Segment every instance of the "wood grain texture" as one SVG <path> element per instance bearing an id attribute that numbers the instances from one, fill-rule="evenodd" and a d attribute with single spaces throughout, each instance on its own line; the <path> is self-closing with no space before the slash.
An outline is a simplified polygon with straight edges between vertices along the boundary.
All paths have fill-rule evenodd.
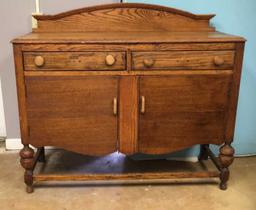
<path id="1" fill-rule="evenodd" d="M 28 125 L 27 118 L 26 99 L 26 91 L 24 79 L 24 73 L 22 55 L 21 46 L 19 45 L 15 45 L 13 46 L 14 56 L 15 66 L 16 80 L 17 90 L 19 114 L 20 129 L 21 133 L 21 138 L 22 142 L 24 145 L 28 145 L 29 144 L 28 137 Z"/>
<path id="2" fill-rule="evenodd" d="M 194 71 L 186 70 L 160 70 L 162 71 L 157 70 L 154 70 L 150 71 L 25 71 L 23 75 L 33 77 L 41 76 L 39 77 L 48 76 L 52 76 L 56 77 L 61 76 L 131 76 L 162 75 L 204 75 L 206 74 L 211 75 L 215 75 L 222 74 L 229 75 L 233 74 L 233 70 L 221 70 L 223 71 L 215 70 L 198 70 Z"/>
<path id="3" fill-rule="evenodd" d="M 214 171 L 211 171 L 207 172 L 196 172 L 186 173 L 178 172 L 172 173 L 168 172 L 156 173 L 138 173 L 116 174 L 90 174 L 78 175 L 80 174 L 72 175 L 66 174 L 60 175 L 49 174 L 47 175 L 35 175 L 33 176 L 35 181 L 39 182 L 44 181 L 82 181 L 113 180 L 154 180 L 167 179 L 171 179 L 184 178 L 182 179 L 191 178 L 211 178 L 218 177 L 219 173 Z"/>
<path id="4" fill-rule="evenodd" d="M 138 81 L 137 77 L 129 76 L 127 77 L 122 77 L 120 80 L 120 87 L 119 91 L 120 97 L 120 116 L 119 139 L 119 151 L 125 154 L 133 154 L 137 152 L 137 147 L 138 125 Z"/>
<path id="5" fill-rule="evenodd" d="M 227 75 L 184 75 L 180 76 L 165 76 L 160 77 L 154 76 L 148 76 L 140 77 L 140 96 L 144 96 L 146 100 L 145 113 L 140 115 L 139 124 L 138 150 L 142 153 L 156 154 L 172 152 L 189 147 L 196 144 L 222 144 L 224 141 L 224 130 L 225 120 L 228 98 L 228 94 L 232 77 Z"/>
<path id="6" fill-rule="evenodd" d="M 62 70 L 60 71 L 71 70 L 125 70 L 126 66 L 126 57 L 124 52 L 60 52 L 53 52 L 49 53 L 41 52 L 27 52 L 23 54 L 24 58 L 24 66 L 25 70 L 48 70 L 55 71 Z M 36 66 L 35 59 L 39 56 L 44 59 L 44 64 L 40 66 Z M 107 59 L 109 55 L 113 56 L 114 60 L 113 65 L 107 65 Z"/>
<path id="7" fill-rule="evenodd" d="M 236 45 L 236 55 L 235 62 L 233 79 L 232 84 L 232 90 L 230 96 L 229 106 L 227 118 L 226 132 L 225 139 L 227 142 L 231 143 L 233 140 L 235 128 L 236 118 L 237 106 L 238 102 L 239 92 L 241 77 L 243 60 L 244 50 L 244 43 L 240 43 Z"/>
<path id="8" fill-rule="evenodd" d="M 34 16 L 38 21 L 38 28 L 34 31 L 41 32 L 67 32 L 96 31 L 100 32 L 111 31 L 188 31 L 214 31 L 213 27 L 209 26 L 209 21 L 214 15 L 208 15 L 201 16 L 178 10 L 154 5 L 138 4 L 113 4 L 111 5 L 99 6 L 72 11 L 53 16 Z"/>
<path id="9" fill-rule="evenodd" d="M 189 51 L 183 52 L 185 51 L 179 51 L 171 52 L 165 51 L 167 52 L 135 52 L 132 54 L 133 60 L 133 64 L 132 62 L 133 68 L 131 69 L 138 70 L 161 70 L 184 69 L 194 69 L 198 70 L 207 69 L 232 69 L 234 64 L 234 51 Z M 215 57 L 223 59 L 223 65 L 216 65 L 214 61 Z M 145 61 L 151 61 L 151 66 L 146 65 Z"/>
<path id="10" fill-rule="evenodd" d="M 215 16 L 214 14 L 202 15 L 198 15 L 190 13 L 189 12 L 173 8 L 158 5 L 154 5 L 137 3 L 122 3 L 124 4 L 114 3 L 116 4 L 111 4 L 101 5 L 77 9 L 55 15 L 34 15 L 34 17 L 38 20 L 54 20 L 80 13 L 96 11 L 97 10 L 107 9 L 124 8 L 140 8 L 152 10 L 151 9 L 158 11 L 163 11 L 187 17 L 189 17 L 193 19 L 205 20 L 209 20 Z"/>
<path id="11" fill-rule="evenodd" d="M 52 52 L 57 51 L 70 51 L 68 52 L 79 51 L 81 52 L 86 51 L 94 52 L 103 51 L 128 51 L 126 50 L 135 51 L 175 51 L 179 50 L 186 51 L 197 51 L 220 50 L 235 50 L 235 43 L 194 43 L 184 44 L 180 43 L 180 44 L 175 43 L 169 44 L 170 43 L 147 44 L 118 44 L 112 43 L 110 44 L 75 44 L 71 45 L 67 44 L 25 44 L 21 45 L 21 49 L 26 52 L 29 51 L 39 52 L 42 51 Z"/>
<path id="12" fill-rule="evenodd" d="M 245 38 L 217 32 L 209 23 L 213 15 L 197 15 L 174 9 L 154 5 L 138 4 L 111 4 L 86 8 L 50 16 L 37 16 L 39 27 L 29 34 L 13 40 L 21 127 L 21 135 L 24 148 L 21 152 L 22 165 L 25 169 L 25 180 L 28 192 L 32 192 L 33 181 L 69 181 L 133 179 L 203 178 L 220 176 L 220 189 L 226 189 L 229 176 L 229 167 L 233 159 L 233 151 L 230 145 L 233 138 Z M 118 151 L 128 155 L 136 153 L 159 154 L 174 152 L 198 144 L 204 145 L 201 158 L 210 157 L 221 172 L 171 173 L 95 174 L 75 175 L 61 174 L 33 175 L 33 167 L 39 159 L 39 151 L 34 159 L 29 144 L 39 148 L 46 146 L 55 146 L 79 153 L 90 155 L 103 155 Z M 205 145 L 214 144 L 223 145 L 220 150 L 220 165 Z"/>
<path id="13" fill-rule="evenodd" d="M 112 43 L 124 44 L 153 43 L 223 43 L 242 42 L 246 40 L 241 37 L 228 35 L 218 32 L 157 32 L 145 32 L 137 31 L 135 32 L 103 32 L 105 33 L 91 32 L 81 33 L 75 32 L 71 33 L 71 32 L 62 33 L 58 32 L 54 33 L 31 33 L 13 40 L 13 43 L 22 44 L 35 44 L 33 43 L 42 44 L 82 44 L 114 44 Z"/>
<path id="14" fill-rule="evenodd" d="M 29 143 L 36 147 L 40 147 L 48 145 L 55 146 L 73 151 L 91 155 L 100 155 L 110 153 L 117 150 L 117 117 L 113 115 L 113 98 L 118 96 L 118 79 L 114 77 L 32 77 L 26 77 L 27 95 L 27 103 L 28 121 L 30 128 Z"/>

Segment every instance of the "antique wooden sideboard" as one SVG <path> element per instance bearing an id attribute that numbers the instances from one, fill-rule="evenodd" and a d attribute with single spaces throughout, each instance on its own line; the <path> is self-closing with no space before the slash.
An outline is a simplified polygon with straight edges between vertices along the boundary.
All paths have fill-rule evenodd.
<path id="1" fill-rule="evenodd" d="M 25 169 L 25 181 L 28 193 L 33 191 L 33 182 L 54 180 L 125 179 L 187 178 L 221 177 L 220 189 L 226 189 L 229 176 L 229 167 L 234 158 L 234 150 L 231 145 L 233 138 L 245 39 L 218 32 L 209 24 L 214 15 L 197 15 L 167 7 L 143 4 L 123 3 L 90 7 L 54 15 L 35 16 L 39 26 L 31 33 L 13 40 L 17 83 L 22 143 L 25 147 L 20 151 L 21 164 Z M 216 172 L 170 173 L 143 173 L 88 175 L 47 175 L 33 174 L 36 162 L 44 160 L 44 146 L 52 146 L 87 155 L 100 156 L 117 151 L 126 155 L 138 153 L 149 154 L 164 154 L 184 149 L 197 144 L 201 145 L 200 160 L 211 158 L 218 169 Z M 220 157 L 215 157 L 209 147 L 210 144 L 220 145 Z M 30 145 L 38 149 L 36 154 Z"/>

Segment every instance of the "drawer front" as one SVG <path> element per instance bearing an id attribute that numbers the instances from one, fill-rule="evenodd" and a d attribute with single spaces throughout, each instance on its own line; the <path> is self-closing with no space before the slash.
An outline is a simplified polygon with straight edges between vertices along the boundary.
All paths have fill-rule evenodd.
<path id="1" fill-rule="evenodd" d="M 227 69 L 232 69 L 234 64 L 234 51 L 163 51 L 161 52 L 134 52 L 132 55 L 132 60 L 133 70 L 177 70 L 182 69 L 182 70 L 186 69 L 204 70 L 214 69 L 218 70 Z"/>
<path id="2" fill-rule="evenodd" d="M 43 53 L 37 52 L 28 52 L 24 54 L 24 66 L 25 70 L 51 70 L 55 71 L 76 70 L 86 70 L 90 71 L 103 70 L 126 70 L 126 57 L 124 52 L 41 52 Z"/>

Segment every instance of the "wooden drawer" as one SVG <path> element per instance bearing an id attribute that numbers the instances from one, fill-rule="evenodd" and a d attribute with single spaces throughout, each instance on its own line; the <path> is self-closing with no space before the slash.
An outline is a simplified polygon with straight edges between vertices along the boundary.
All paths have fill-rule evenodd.
<path id="1" fill-rule="evenodd" d="M 58 71 L 58 70 L 62 71 L 69 70 L 92 70 L 90 71 L 99 70 L 126 70 L 126 61 L 124 52 L 27 52 L 23 54 L 24 58 L 24 66 L 25 70 L 49 70 Z"/>
<path id="2" fill-rule="evenodd" d="M 163 51 L 161 52 L 134 52 L 132 55 L 132 60 L 133 70 L 164 70 L 195 69 L 199 70 L 220 69 L 232 69 L 234 64 L 234 51 Z"/>

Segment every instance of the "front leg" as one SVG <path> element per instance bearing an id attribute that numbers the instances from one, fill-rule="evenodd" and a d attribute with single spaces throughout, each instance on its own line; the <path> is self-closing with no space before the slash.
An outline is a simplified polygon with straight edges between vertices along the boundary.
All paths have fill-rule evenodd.
<path id="1" fill-rule="evenodd" d="M 24 178 L 24 182 L 25 182 L 27 187 L 26 189 L 27 193 L 32 193 L 33 191 L 33 174 L 34 156 L 34 151 L 33 149 L 28 146 L 30 145 L 24 145 L 23 149 L 20 152 L 20 162 L 22 166 L 25 170 Z"/>
<path id="2" fill-rule="evenodd" d="M 220 151 L 219 158 L 221 167 L 220 178 L 220 189 L 225 190 L 227 189 L 227 182 L 229 179 L 229 177 L 230 173 L 228 168 L 232 163 L 234 159 L 234 155 L 235 151 L 233 147 L 229 144 L 231 143 L 225 143 L 224 145 L 220 147 Z"/>

